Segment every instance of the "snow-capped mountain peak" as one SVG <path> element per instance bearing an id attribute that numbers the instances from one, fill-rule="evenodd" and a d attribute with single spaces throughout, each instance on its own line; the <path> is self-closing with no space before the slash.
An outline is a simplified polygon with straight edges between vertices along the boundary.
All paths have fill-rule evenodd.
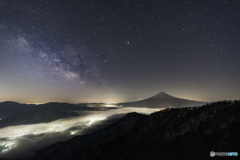
<path id="1" fill-rule="evenodd" d="M 169 95 L 164 92 L 159 92 L 159 93 L 152 97 L 151 98 L 163 99 L 168 98 L 174 98 L 174 97 Z"/>

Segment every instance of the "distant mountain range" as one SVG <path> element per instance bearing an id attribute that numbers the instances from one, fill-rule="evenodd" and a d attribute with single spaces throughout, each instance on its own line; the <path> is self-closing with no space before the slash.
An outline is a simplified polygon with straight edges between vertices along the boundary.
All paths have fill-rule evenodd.
<path id="1" fill-rule="evenodd" d="M 146 99 L 134 102 L 120 103 L 117 105 L 124 107 L 138 107 L 155 108 L 176 108 L 188 106 L 200 106 L 205 104 L 208 102 L 202 102 L 190 100 L 174 97 L 163 92 L 160 92 L 154 96 L 151 97 Z"/>
<path id="2" fill-rule="evenodd" d="M 200 107 L 172 108 L 156 112 L 148 116 L 136 113 L 129 113 L 121 119 L 108 127 L 102 130 L 89 135 L 77 136 L 65 142 L 58 142 L 38 152 L 37 155 L 32 159 L 37 160 L 55 160 L 66 159 L 70 160 L 81 159 L 115 160 L 132 159 L 155 159 L 168 160 L 172 159 L 177 160 L 193 160 L 211 159 L 210 154 L 211 151 L 220 152 L 239 152 L 240 150 L 239 140 L 240 130 L 240 101 L 228 102 L 230 101 L 224 101 L 203 105 L 205 106 Z M 166 98 L 164 99 L 170 98 L 167 94 L 159 94 L 155 97 Z M 217 159 L 222 157 L 213 157 Z"/>
<path id="3" fill-rule="evenodd" d="M 0 103 L 0 128 L 15 125 L 30 124 L 48 122 L 50 122 L 58 119 L 65 118 L 72 116 L 78 116 L 84 114 L 80 112 L 76 113 L 75 111 L 96 111 L 101 109 L 95 106 L 105 106 L 99 103 L 99 105 L 94 103 L 79 104 L 57 103 L 49 103 L 37 105 L 31 104 L 22 104 L 14 102 L 9 101 Z M 200 106 L 207 103 L 205 102 L 200 102 L 177 98 L 169 95 L 163 92 L 161 92 L 156 95 L 152 97 L 139 101 L 134 102 L 122 103 L 117 104 L 117 106 L 128 107 L 136 107 L 157 108 L 171 108 L 189 106 Z M 104 109 L 114 109 L 108 107 Z M 93 107 L 87 107 L 91 105 Z"/>
<path id="4" fill-rule="evenodd" d="M 39 123 L 50 122 L 58 119 L 65 118 L 73 116 L 77 116 L 81 115 L 81 113 L 77 113 L 74 111 L 97 111 L 98 109 L 93 107 L 79 106 L 79 105 L 64 103 L 48 103 L 39 105 L 29 104 L 22 104 L 14 102 L 4 102 L 0 103 L 0 128 L 2 128 L 8 126 L 18 125 L 29 124 Z"/>

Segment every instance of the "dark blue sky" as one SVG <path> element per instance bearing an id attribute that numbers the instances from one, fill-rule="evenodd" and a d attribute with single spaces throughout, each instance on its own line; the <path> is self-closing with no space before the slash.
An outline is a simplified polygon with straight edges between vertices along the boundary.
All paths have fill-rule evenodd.
<path id="1" fill-rule="evenodd" d="M 20 1 L 12 0 L 1 0 L 0 6 L 0 101 L 8 100 L 31 103 L 40 103 L 52 101 L 79 102 L 117 102 L 138 100 L 149 97 L 161 91 L 178 97 L 206 101 L 213 101 L 227 99 L 239 99 L 240 95 L 240 5 L 239 0 L 171 0 L 167 1 L 149 0 L 64 0 L 37 0 L 24 0 Z"/>

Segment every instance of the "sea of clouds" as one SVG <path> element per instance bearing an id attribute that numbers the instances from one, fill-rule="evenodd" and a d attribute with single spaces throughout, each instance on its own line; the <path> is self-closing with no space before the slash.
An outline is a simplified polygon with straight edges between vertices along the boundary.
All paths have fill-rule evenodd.
<path id="1" fill-rule="evenodd" d="M 12 157 L 16 158 L 23 159 L 30 157 L 34 155 L 36 151 L 44 148 L 54 143 L 61 141 L 65 141 L 77 135 L 82 135 L 92 133 L 109 125 L 115 122 L 128 113 L 132 112 L 136 112 L 144 114 L 149 114 L 158 111 L 162 109 L 150 108 L 142 108 L 128 107 L 126 108 L 107 109 L 102 111 L 81 111 L 80 116 L 76 117 L 72 117 L 61 119 L 48 123 L 42 123 L 26 125 L 10 126 L 0 129 L 0 158 L 7 158 Z"/>

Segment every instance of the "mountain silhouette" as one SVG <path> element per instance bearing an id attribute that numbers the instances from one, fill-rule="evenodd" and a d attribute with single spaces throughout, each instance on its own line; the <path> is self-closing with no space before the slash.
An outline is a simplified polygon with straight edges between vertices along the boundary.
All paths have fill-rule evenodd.
<path id="1" fill-rule="evenodd" d="M 179 98 L 175 97 L 163 92 L 159 92 L 159 93 L 149 98 L 142 100 L 134 102 L 121 103 L 117 104 L 123 107 L 138 107 L 155 108 L 176 108 L 188 106 L 200 106 L 206 104 L 206 102 L 202 102 L 190 100 L 184 99 Z"/>
<path id="2" fill-rule="evenodd" d="M 127 159 L 156 159 L 167 160 L 171 159 L 180 160 L 194 160 L 211 159 L 210 152 L 213 151 L 235 152 L 240 150 L 239 140 L 240 130 L 239 125 L 240 127 L 240 101 L 228 102 L 230 101 L 223 101 L 204 105 L 201 107 L 170 108 L 153 113 L 150 115 L 144 115 L 133 112 L 128 114 L 118 121 L 106 128 L 92 134 L 77 136 L 65 142 L 58 142 L 38 152 L 33 159 L 36 160 L 45 160 L 66 159 L 70 160 L 79 159 L 89 159 L 110 160 L 114 159 L 118 160 Z"/>
<path id="3" fill-rule="evenodd" d="M 93 107 L 81 106 L 73 104 L 63 103 L 57 103 L 55 102 L 37 105 L 33 104 L 21 104 L 16 102 L 6 101 L 8 102 L 4 102 L 0 103 L 0 128 L 17 125 L 30 124 L 38 123 L 49 122 L 59 119 L 64 118 L 75 116 L 75 117 L 80 115 L 82 114 L 84 117 L 84 113 L 81 113 L 78 114 L 74 111 L 96 111 L 97 109 Z"/>

